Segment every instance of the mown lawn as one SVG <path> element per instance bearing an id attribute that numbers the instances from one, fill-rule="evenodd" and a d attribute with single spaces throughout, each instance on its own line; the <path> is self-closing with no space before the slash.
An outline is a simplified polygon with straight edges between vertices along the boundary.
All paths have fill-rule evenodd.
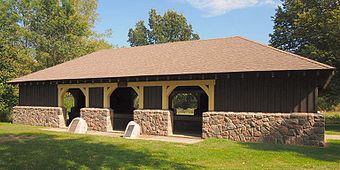
<path id="1" fill-rule="evenodd" d="M 121 138 L 115 138 L 84 135 L 77 135 L 64 133 L 50 132 L 40 130 L 41 127 L 35 127 L 19 125 L 13 125 L 5 123 L 0 123 L 0 169 L 112 169 L 222 169 L 340 169 L 340 141 L 331 140 L 326 148 L 278 145 L 251 143 L 240 143 L 216 139 L 210 139 L 200 143 L 191 145 L 153 141 L 137 140 L 129 140 Z"/>
<path id="2" fill-rule="evenodd" d="M 326 125 L 326 134 L 339 135 L 340 135 L 340 112 L 326 112 L 324 113 Z"/>
<path id="3" fill-rule="evenodd" d="M 340 124 L 333 124 L 329 125 L 326 125 L 326 134 L 335 135 L 340 135 Z"/>

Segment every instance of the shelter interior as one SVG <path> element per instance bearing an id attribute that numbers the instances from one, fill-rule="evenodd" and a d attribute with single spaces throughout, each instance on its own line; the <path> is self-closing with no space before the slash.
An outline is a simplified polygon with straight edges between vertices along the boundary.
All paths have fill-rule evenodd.
<path id="1" fill-rule="evenodd" d="M 110 108 L 114 110 L 114 114 L 113 119 L 114 120 L 113 125 L 113 129 L 116 130 L 124 130 L 129 121 L 133 121 L 133 112 L 137 107 L 138 109 L 137 93 L 130 87 L 119 87 L 113 91 L 110 97 Z"/>
<path id="2" fill-rule="evenodd" d="M 70 94 L 73 98 L 73 100 L 70 100 L 66 98 L 68 95 L 65 95 L 64 102 L 65 104 L 66 102 L 68 106 L 69 104 L 71 105 L 70 110 L 67 114 L 68 115 L 67 124 L 68 126 L 74 118 L 79 117 L 80 117 L 80 109 L 85 107 L 85 96 L 81 90 L 76 88 L 72 88 L 67 91 L 68 94 Z M 67 103 L 69 102 L 71 102 L 72 103 Z"/>
<path id="3" fill-rule="evenodd" d="M 206 93 L 199 87 L 195 86 L 180 86 L 175 88 L 169 97 L 169 103 L 170 109 L 173 113 L 173 132 L 177 134 L 187 134 L 200 135 L 202 132 L 202 116 L 203 112 L 208 111 L 208 97 Z"/>

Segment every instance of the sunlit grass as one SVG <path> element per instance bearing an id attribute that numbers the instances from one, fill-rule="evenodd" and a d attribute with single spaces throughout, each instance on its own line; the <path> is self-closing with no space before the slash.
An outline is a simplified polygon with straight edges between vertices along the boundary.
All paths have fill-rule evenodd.
<path id="1" fill-rule="evenodd" d="M 340 135 L 340 112 L 326 112 L 324 113 L 326 125 L 326 134 L 339 135 Z"/>
<path id="2" fill-rule="evenodd" d="M 194 112 L 195 108 L 186 108 L 188 109 L 177 108 L 176 110 L 176 114 L 179 115 L 194 115 Z"/>
<path id="3" fill-rule="evenodd" d="M 108 169 L 338 169 L 340 166 L 340 141 L 331 140 L 326 148 L 294 146 L 252 143 L 241 143 L 220 139 L 209 139 L 197 144 L 185 144 L 161 142 L 157 141 L 134 140 L 106 137 L 42 131 L 41 127 L 37 127 L 0 123 L 0 165 L 0 169 Z M 6 138 L 11 138 L 12 141 L 1 141 Z"/>

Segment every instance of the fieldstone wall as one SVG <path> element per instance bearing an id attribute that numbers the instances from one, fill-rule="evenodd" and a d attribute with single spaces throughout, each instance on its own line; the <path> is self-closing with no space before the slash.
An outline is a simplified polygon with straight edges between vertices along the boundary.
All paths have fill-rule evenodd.
<path id="1" fill-rule="evenodd" d="M 208 138 L 212 137 L 219 138 L 224 138 L 236 141 L 249 142 L 263 142 L 285 144 L 320 146 L 324 146 L 325 142 L 324 141 L 325 123 L 324 118 L 321 114 L 313 113 L 293 113 L 289 114 L 283 113 L 244 113 L 222 112 L 205 112 L 203 115 L 203 126 L 202 138 Z"/>
<path id="2" fill-rule="evenodd" d="M 147 135 L 159 135 L 164 136 L 171 135 L 172 133 L 172 115 L 171 111 L 159 110 L 135 110 L 134 113 L 134 121 L 141 126 L 141 133 Z"/>
<path id="3" fill-rule="evenodd" d="M 113 115 L 113 111 L 112 109 L 104 108 L 82 108 L 80 111 L 80 115 L 86 122 L 88 126 L 88 130 L 99 131 L 105 132 L 114 130 L 113 129 L 113 120 L 112 122 Z"/>
<path id="4" fill-rule="evenodd" d="M 24 106 L 15 106 L 14 108 L 13 106 L 12 117 L 13 123 L 17 124 L 21 124 L 37 126 L 46 126 L 50 127 L 61 128 L 66 127 L 66 109 L 62 107 L 46 107 Z"/>

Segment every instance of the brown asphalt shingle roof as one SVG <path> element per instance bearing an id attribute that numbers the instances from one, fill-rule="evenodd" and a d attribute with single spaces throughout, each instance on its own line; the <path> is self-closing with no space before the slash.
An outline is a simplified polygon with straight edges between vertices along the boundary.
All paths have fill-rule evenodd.
<path id="1" fill-rule="evenodd" d="M 333 67 L 317 62 L 291 53 L 285 52 L 238 36 L 236 37 L 179 42 L 145 46 L 126 48 L 110 49 L 98 51 L 70 61 L 9 81 L 12 83 L 35 81 L 77 79 L 100 78 L 117 77 L 143 76 L 162 75 L 198 74 L 205 73 L 220 73 L 241 72 L 264 71 L 301 70 L 335 69 Z"/>

